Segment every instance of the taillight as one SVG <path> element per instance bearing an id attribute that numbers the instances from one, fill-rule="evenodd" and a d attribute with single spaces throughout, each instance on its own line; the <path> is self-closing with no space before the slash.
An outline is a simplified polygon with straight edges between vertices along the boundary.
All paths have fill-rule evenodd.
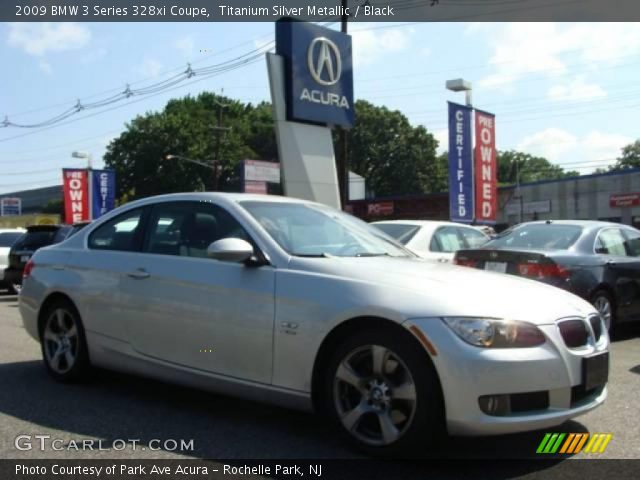
<path id="1" fill-rule="evenodd" d="M 29 277 L 35 265 L 34 260 L 30 259 L 25 266 L 23 272 L 23 279 L 25 279 Z"/>
<path id="2" fill-rule="evenodd" d="M 457 265 L 470 267 L 474 268 L 477 266 L 478 262 L 479 261 L 471 259 L 463 258 L 454 258 L 454 264 Z"/>
<path id="3" fill-rule="evenodd" d="M 570 276 L 570 272 L 563 266 L 555 264 L 535 264 L 525 263 L 523 264 L 518 264 L 518 274 L 522 276 L 534 278 L 567 278 Z"/>

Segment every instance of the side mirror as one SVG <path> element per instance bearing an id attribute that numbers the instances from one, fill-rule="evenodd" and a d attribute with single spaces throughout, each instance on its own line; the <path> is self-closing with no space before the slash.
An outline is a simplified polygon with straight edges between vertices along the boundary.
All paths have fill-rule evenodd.
<path id="1" fill-rule="evenodd" d="M 254 253 L 252 245 L 244 240 L 236 238 L 226 238 L 214 242 L 209 245 L 207 249 L 207 253 L 208 257 L 218 260 L 223 261 L 241 263 L 246 261 L 251 258 Z"/>

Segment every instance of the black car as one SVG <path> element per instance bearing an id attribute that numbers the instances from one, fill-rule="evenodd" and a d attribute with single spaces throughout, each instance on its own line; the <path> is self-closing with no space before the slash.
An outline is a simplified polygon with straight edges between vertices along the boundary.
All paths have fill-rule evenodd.
<path id="1" fill-rule="evenodd" d="M 640 319 L 640 230 L 621 224 L 592 221 L 567 221 L 528 222 L 517 225 L 503 232 L 480 248 L 458 250 L 453 263 L 466 266 L 516 275 L 541 281 L 569 291 L 591 302 L 601 314 L 610 332 L 618 322 Z"/>
<path id="2" fill-rule="evenodd" d="M 4 273 L 5 283 L 9 285 L 9 289 L 14 293 L 18 293 L 22 285 L 22 276 L 24 268 L 26 264 L 36 250 L 42 247 L 61 242 L 81 229 L 89 223 L 86 222 L 70 225 L 35 225 L 26 227 L 27 231 L 13 244 L 9 253 L 8 266 Z"/>

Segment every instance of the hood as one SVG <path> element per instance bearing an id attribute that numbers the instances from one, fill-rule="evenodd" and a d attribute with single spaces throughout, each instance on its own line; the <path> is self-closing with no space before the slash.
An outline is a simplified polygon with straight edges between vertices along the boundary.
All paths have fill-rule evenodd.
<path id="1" fill-rule="evenodd" d="M 560 318 L 571 316 L 585 316 L 596 311 L 594 307 L 579 297 L 561 289 L 538 282 L 506 274 L 487 272 L 467 267 L 436 263 L 414 258 L 366 257 L 335 257 L 331 258 L 293 258 L 289 267 L 323 274 L 332 275 L 373 285 L 372 292 L 386 291 L 385 301 L 394 296 L 387 293 L 394 292 L 406 318 L 425 316 L 482 316 L 527 321 L 537 324 L 549 324 Z M 375 305 L 380 295 L 370 301 Z"/>

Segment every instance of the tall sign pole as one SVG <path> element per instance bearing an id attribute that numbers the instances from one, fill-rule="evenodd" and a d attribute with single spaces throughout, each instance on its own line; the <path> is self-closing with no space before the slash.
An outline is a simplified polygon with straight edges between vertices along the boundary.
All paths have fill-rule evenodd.
<path id="1" fill-rule="evenodd" d="M 337 168 L 339 179 L 340 196 L 342 209 L 345 210 L 349 199 L 349 175 L 348 152 L 348 133 L 346 128 L 342 127 L 339 132 L 339 148 Z M 348 0 L 342 0 L 341 32 L 347 34 L 348 17 L 347 8 Z"/>

